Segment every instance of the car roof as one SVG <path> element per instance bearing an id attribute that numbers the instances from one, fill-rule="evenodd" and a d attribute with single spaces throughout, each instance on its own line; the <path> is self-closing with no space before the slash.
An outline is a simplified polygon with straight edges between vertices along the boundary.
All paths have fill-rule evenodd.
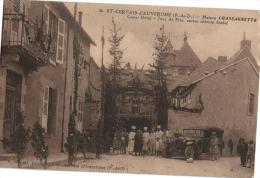
<path id="1" fill-rule="evenodd" d="M 218 131 L 222 131 L 223 133 L 223 129 L 217 127 L 211 126 L 202 126 L 198 127 L 192 127 L 182 129 L 184 130 L 192 130 L 190 129 L 197 130 L 207 130 Z"/>

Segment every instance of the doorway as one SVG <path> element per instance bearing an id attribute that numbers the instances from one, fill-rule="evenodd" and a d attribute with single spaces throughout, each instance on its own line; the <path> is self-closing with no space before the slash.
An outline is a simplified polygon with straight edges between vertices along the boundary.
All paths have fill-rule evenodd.
<path id="1" fill-rule="evenodd" d="M 4 138 L 9 139 L 12 134 L 14 130 L 16 117 L 17 111 L 19 111 L 21 104 L 21 95 L 22 81 L 22 77 L 21 75 L 11 71 L 7 70 L 6 85 L 5 107 L 5 113 L 3 127 L 3 134 Z"/>

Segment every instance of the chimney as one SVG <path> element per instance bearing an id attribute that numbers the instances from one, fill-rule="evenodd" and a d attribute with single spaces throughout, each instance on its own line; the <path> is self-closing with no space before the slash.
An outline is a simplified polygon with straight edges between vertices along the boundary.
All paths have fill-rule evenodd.
<path id="1" fill-rule="evenodd" d="M 82 19 L 83 13 L 84 12 L 80 11 L 78 13 L 79 20 L 79 24 L 82 25 Z"/>
<path id="2" fill-rule="evenodd" d="M 218 62 L 222 63 L 226 63 L 227 61 L 227 56 L 218 56 Z"/>
<path id="3" fill-rule="evenodd" d="M 240 44 L 240 49 L 244 48 L 246 45 L 250 50 L 251 48 L 251 40 L 247 40 L 246 38 L 246 34 L 244 31 L 243 39 Z"/>

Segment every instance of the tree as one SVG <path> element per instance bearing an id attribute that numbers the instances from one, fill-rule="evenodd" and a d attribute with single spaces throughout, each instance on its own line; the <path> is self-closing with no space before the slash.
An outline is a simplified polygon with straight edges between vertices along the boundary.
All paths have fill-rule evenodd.
<path id="1" fill-rule="evenodd" d="M 74 111 L 70 116 L 69 122 L 68 125 L 68 134 L 67 139 L 65 145 L 66 150 L 68 153 L 68 163 L 70 167 L 72 165 L 75 158 L 76 157 L 77 149 L 76 126 L 75 116 L 76 112 Z"/>
<path id="2" fill-rule="evenodd" d="M 149 65 L 152 68 L 151 73 L 151 79 L 155 82 L 153 82 L 155 102 L 156 114 L 156 122 L 154 123 L 162 125 L 163 128 L 167 128 L 168 118 L 168 104 L 167 93 L 168 95 L 167 86 L 167 75 L 165 70 L 166 68 L 166 59 L 167 55 L 166 50 L 166 45 L 168 40 L 164 30 L 164 26 L 163 25 L 160 29 L 160 33 L 155 36 L 154 48 L 153 59 L 153 63 Z"/>
<path id="3" fill-rule="evenodd" d="M 121 59 L 122 59 L 124 51 L 120 49 L 120 44 L 124 37 L 124 35 L 120 35 L 121 28 L 117 26 L 117 25 L 114 20 L 114 18 L 112 18 L 112 29 L 110 29 L 110 32 L 111 36 L 109 37 L 109 41 L 111 46 L 109 50 L 109 54 L 111 55 L 112 59 L 112 61 L 109 67 L 109 70 L 111 74 L 111 78 L 112 84 L 114 84 L 118 85 L 118 82 L 120 82 L 120 76 L 122 69 L 121 65 L 122 63 Z"/>
<path id="4" fill-rule="evenodd" d="M 30 136 L 30 128 L 25 128 L 24 123 L 24 118 L 25 118 L 22 112 L 21 111 L 17 111 L 15 120 L 15 124 L 13 132 L 11 135 L 10 140 L 10 144 L 12 152 L 14 152 L 16 155 L 18 165 L 19 169 L 21 167 L 22 159 L 23 159 L 27 143 L 29 142 Z"/>
<path id="5" fill-rule="evenodd" d="M 34 150 L 34 156 L 38 159 L 40 160 L 41 165 L 45 166 L 44 167 L 45 170 L 47 166 L 47 159 L 49 154 L 48 153 L 48 147 L 45 142 L 45 132 L 44 128 L 42 128 L 38 121 L 34 125 L 31 136 L 31 144 Z"/>
<path id="6" fill-rule="evenodd" d="M 104 139 L 104 143 L 106 146 L 105 150 L 109 150 L 108 149 L 111 144 L 112 139 L 115 125 L 116 125 L 117 113 L 116 98 L 120 84 L 122 67 L 122 63 L 123 51 L 120 46 L 123 39 L 124 39 L 124 35 L 121 35 L 121 28 L 117 26 L 117 25 L 114 20 L 114 18 L 112 18 L 112 27 L 110 30 L 110 36 L 108 40 L 111 46 L 109 50 L 109 53 L 112 59 L 111 63 L 108 68 L 109 73 L 111 78 L 105 82 L 105 91 L 106 91 L 104 96 L 105 100 L 104 105 L 104 135 L 103 133 Z"/>

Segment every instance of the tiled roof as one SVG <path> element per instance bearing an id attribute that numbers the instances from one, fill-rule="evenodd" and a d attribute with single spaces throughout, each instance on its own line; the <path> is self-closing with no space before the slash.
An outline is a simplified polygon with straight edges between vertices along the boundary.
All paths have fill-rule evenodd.
<path id="1" fill-rule="evenodd" d="M 245 46 L 233 55 L 230 59 L 225 62 L 220 62 L 214 58 L 210 57 L 197 68 L 188 76 L 182 77 L 183 78 L 178 78 L 176 81 L 169 85 L 171 90 L 175 89 L 178 86 L 187 86 L 201 81 L 211 76 L 217 74 L 215 73 L 223 71 L 226 69 L 232 66 L 238 65 L 239 64 L 244 61 L 248 61 L 252 67 L 252 68 L 256 73 L 258 77 L 259 73 L 259 66 L 258 66 L 256 61 L 251 52 L 250 48 L 247 46 Z"/>
<path id="2" fill-rule="evenodd" d="M 176 54 L 175 60 L 172 60 L 172 63 L 171 61 L 170 65 L 175 66 L 198 66 L 201 62 L 200 60 L 188 43 L 187 41 L 184 41 L 184 43 L 180 50 L 174 50 L 175 56 Z"/>
<path id="3" fill-rule="evenodd" d="M 252 53 L 249 46 L 245 45 L 247 46 L 245 46 L 242 48 L 230 58 L 229 63 L 233 63 L 237 61 L 248 57 L 250 61 L 258 71 L 259 69 L 259 67 L 256 61 L 256 60 L 252 54 Z"/>

